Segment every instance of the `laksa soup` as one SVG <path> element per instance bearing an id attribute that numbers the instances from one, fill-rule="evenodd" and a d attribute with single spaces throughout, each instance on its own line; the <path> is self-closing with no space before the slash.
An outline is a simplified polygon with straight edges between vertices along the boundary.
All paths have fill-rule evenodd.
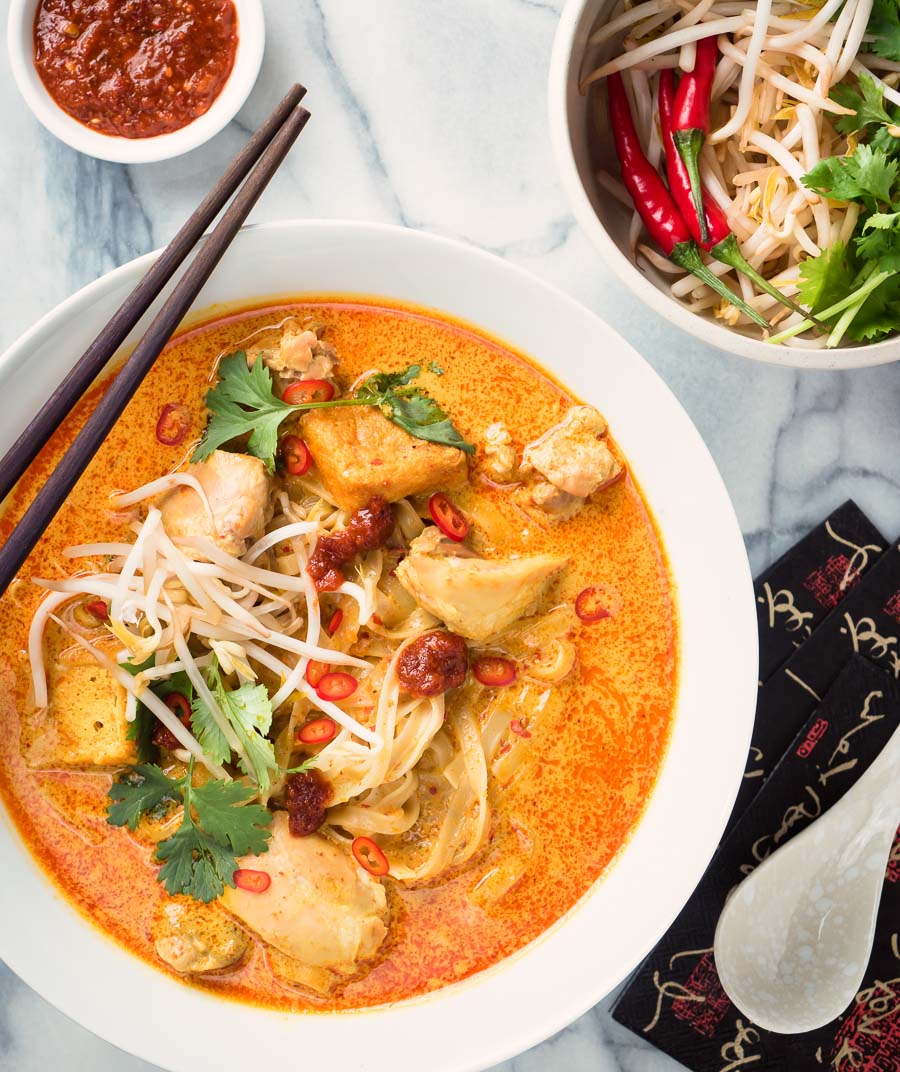
<path id="1" fill-rule="evenodd" d="M 169 345 L 0 604 L 0 791 L 24 841 L 68 899 L 104 932 L 172 977 L 241 1000 L 294 1010 L 359 1008 L 408 998 L 469 977 L 532 941 L 570 909 L 608 867 L 640 819 L 666 751 L 676 694 L 677 630 L 673 588 L 655 525 L 605 419 L 521 355 L 436 313 L 327 296 L 242 311 L 183 332 Z M 21 483 L 2 518 L 4 539 L 104 390 L 102 383 L 78 407 Z"/>

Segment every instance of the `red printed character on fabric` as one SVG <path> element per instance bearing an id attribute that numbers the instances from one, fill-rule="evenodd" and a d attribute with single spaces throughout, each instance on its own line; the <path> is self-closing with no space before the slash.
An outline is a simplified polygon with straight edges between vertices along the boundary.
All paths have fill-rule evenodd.
<path id="1" fill-rule="evenodd" d="M 861 575 L 858 570 L 851 570 L 851 564 L 846 555 L 840 554 L 829 557 L 823 566 L 815 570 L 804 579 L 803 585 L 821 606 L 829 609 L 835 606 L 859 582 Z"/>
<path id="2" fill-rule="evenodd" d="M 900 589 L 886 601 L 883 608 L 883 612 L 897 622 L 900 623 Z"/>
<path id="3" fill-rule="evenodd" d="M 828 1067 L 842 1072 L 897 1072 L 897 1062 L 900 1051 L 900 978 L 877 982 L 858 993 L 850 1012 L 837 1031 Z"/>
<path id="4" fill-rule="evenodd" d="M 679 1019 L 689 1024 L 699 1033 L 708 1038 L 713 1037 L 719 1024 L 732 1005 L 720 982 L 714 963 L 712 951 L 706 953 L 696 965 L 685 983 L 685 989 L 691 992 L 693 999 L 678 998 L 672 1002 L 672 1012 Z"/>

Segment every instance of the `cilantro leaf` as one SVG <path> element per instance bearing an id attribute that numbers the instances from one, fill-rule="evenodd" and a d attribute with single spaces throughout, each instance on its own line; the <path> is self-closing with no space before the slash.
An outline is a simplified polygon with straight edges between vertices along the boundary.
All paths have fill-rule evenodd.
<path id="1" fill-rule="evenodd" d="M 238 351 L 221 360 L 218 371 L 219 380 L 206 396 L 206 405 L 212 416 L 201 442 L 193 456 L 194 461 L 203 461 L 222 445 L 249 434 L 248 453 L 263 460 L 270 471 L 274 471 L 274 459 L 277 448 L 277 435 L 280 424 L 295 407 L 275 397 L 272 387 L 271 373 L 262 360 L 256 360 L 252 367 L 248 367 L 245 351 Z"/>
<path id="2" fill-rule="evenodd" d="M 468 453 L 474 453 L 475 447 L 465 441 L 436 401 L 417 389 L 410 389 L 405 392 L 395 392 L 384 402 L 390 412 L 386 415 L 396 424 L 415 437 L 438 444 L 454 447 Z"/>
<path id="3" fill-rule="evenodd" d="M 371 404 L 378 404 L 386 394 L 396 389 L 407 385 L 421 374 L 421 365 L 409 365 L 406 369 L 392 373 L 376 373 L 366 379 L 357 392 L 357 398 L 372 399 Z"/>
<path id="4" fill-rule="evenodd" d="M 836 119 L 834 126 L 842 133 L 851 133 L 859 131 L 872 124 L 889 124 L 893 121 L 885 108 L 883 92 L 879 85 L 868 75 L 862 72 L 858 79 L 857 88 L 845 83 L 840 83 L 832 87 L 830 95 L 841 105 L 855 110 L 856 115 L 842 115 Z"/>
<path id="5" fill-rule="evenodd" d="M 287 775 L 297 773 L 304 773 L 317 765 L 318 755 L 311 756 L 295 767 L 283 769 L 282 773 Z"/>
<path id="6" fill-rule="evenodd" d="M 247 439 L 246 452 L 263 460 L 269 471 L 274 471 L 280 424 L 292 413 L 341 406 L 379 406 L 385 416 L 413 436 L 472 453 L 476 447 L 464 441 L 438 403 L 419 389 L 408 385 L 421 373 L 421 365 L 412 365 L 399 372 L 373 374 L 361 387 L 355 397 L 291 405 L 277 398 L 273 391 L 271 373 L 261 359 L 248 369 L 245 352 L 239 351 L 227 357 L 220 363 L 218 383 L 206 394 L 206 406 L 210 413 L 210 420 L 192 460 L 203 461 L 221 446 L 238 439 Z"/>
<path id="7" fill-rule="evenodd" d="M 135 830 L 141 815 L 167 800 L 182 804 L 182 822 L 175 834 L 161 842 L 155 850 L 155 857 L 162 865 L 157 877 L 170 894 L 184 894 L 204 902 L 212 901 L 221 895 L 226 885 L 233 885 L 238 856 L 267 852 L 272 816 L 266 808 L 249 800 L 256 795 L 254 788 L 239 783 L 213 780 L 200 786 L 193 786 L 193 759 L 184 778 L 172 779 L 154 765 L 139 765 L 109 790 L 108 822 Z"/>
<path id="8" fill-rule="evenodd" d="M 193 700 L 191 726 L 204 753 L 213 762 L 220 765 L 230 760 L 231 756 L 231 748 L 224 734 L 203 699 L 198 696 Z"/>
<path id="9" fill-rule="evenodd" d="M 265 686 L 246 683 L 235 690 L 226 689 L 216 660 L 212 662 L 205 676 L 219 707 L 232 727 L 244 753 L 238 761 L 242 771 L 257 782 L 263 794 L 271 785 L 270 772 L 277 770 L 273 743 L 265 737 L 271 727 L 273 713 L 270 699 Z M 194 701 L 192 724 L 202 748 L 209 757 L 220 764 L 231 758 L 232 750 L 223 732 L 205 703 L 199 697 Z"/>
<path id="10" fill-rule="evenodd" d="M 445 374 L 446 370 L 441 367 L 434 361 L 429 361 L 428 368 L 431 373 L 437 376 L 442 376 Z"/>
<path id="11" fill-rule="evenodd" d="M 896 61 L 900 61 L 900 7 L 895 0 L 875 0 L 868 23 L 867 32 L 873 35 L 875 39 L 872 44 L 872 51 L 881 56 Z"/>
<path id="12" fill-rule="evenodd" d="M 156 848 L 156 858 L 163 863 L 157 878 L 171 895 L 185 894 L 205 903 L 215 900 L 223 893 L 226 883 L 233 886 L 233 875 L 236 868 L 236 858 L 229 848 L 207 835 L 193 823 L 184 823 L 174 835 L 161 842 Z"/>
<path id="13" fill-rule="evenodd" d="M 135 831 L 142 814 L 155 808 L 165 801 L 179 801 L 179 783 L 169 778 L 157 765 L 142 763 L 114 782 L 108 793 L 111 803 L 108 808 L 108 823 L 117 826 L 128 826 L 129 830 Z"/>
<path id="14" fill-rule="evenodd" d="M 802 265 L 798 284 L 800 300 L 815 313 L 827 308 L 839 301 L 854 288 L 854 283 L 857 273 L 857 267 L 851 253 L 843 243 L 837 243 L 816 257 L 807 258 Z"/>
<path id="15" fill-rule="evenodd" d="M 892 187 L 897 177 L 900 161 L 889 159 L 882 150 L 873 150 L 869 145 L 860 145 L 852 156 L 824 158 L 803 179 L 804 185 L 818 193 L 835 200 L 858 200 L 871 210 L 876 211 L 879 204 L 890 204 L 892 199 Z"/>
<path id="16" fill-rule="evenodd" d="M 890 125 L 878 127 L 869 137 L 869 144 L 875 149 L 885 153 L 888 157 L 900 155 L 900 109 L 893 109 L 894 113 Z"/>
<path id="17" fill-rule="evenodd" d="M 885 281 L 870 294 L 853 320 L 847 333 L 850 338 L 859 341 L 873 341 L 883 336 L 900 331 L 900 275 L 895 275 Z"/>
<path id="18" fill-rule="evenodd" d="M 236 781 L 226 782 L 214 780 L 191 789 L 191 798 L 198 820 L 207 834 L 221 842 L 226 842 L 237 856 L 266 852 L 270 833 L 267 829 L 272 820 L 271 813 L 263 805 L 247 802 L 254 794 L 252 789 Z"/>
<path id="19" fill-rule="evenodd" d="M 879 270 L 893 271 L 900 270 L 900 211 L 890 213 L 874 213 L 867 218 L 862 228 L 863 232 L 855 241 L 858 253 L 862 258 L 876 262 Z"/>

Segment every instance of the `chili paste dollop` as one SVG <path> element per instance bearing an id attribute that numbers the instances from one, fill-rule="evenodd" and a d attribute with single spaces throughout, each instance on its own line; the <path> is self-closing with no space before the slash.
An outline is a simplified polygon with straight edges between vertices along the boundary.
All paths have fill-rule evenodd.
<path id="1" fill-rule="evenodd" d="M 221 92 L 233 68 L 238 41 L 236 12 L 232 0 L 39 0 L 34 23 L 34 64 L 48 92 L 62 109 L 94 131 L 129 138 L 146 138 L 179 130 L 206 112 Z"/>

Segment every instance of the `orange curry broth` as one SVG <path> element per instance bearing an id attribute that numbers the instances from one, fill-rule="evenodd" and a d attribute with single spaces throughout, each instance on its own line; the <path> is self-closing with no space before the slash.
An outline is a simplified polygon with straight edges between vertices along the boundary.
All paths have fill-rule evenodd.
<path id="1" fill-rule="evenodd" d="M 505 849 L 495 838 L 460 874 L 413 891 L 387 880 L 392 917 L 389 935 L 375 963 L 326 1003 L 274 980 L 259 942 L 238 969 L 198 980 L 194 984 L 230 997 L 288 1009 L 366 1007 L 428 992 L 484 969 L 536 938 L 580 899 L 616 856 L 641 816 L 666 750 L 676 693 L 677 647 L 674 596 L 660 540 L 638 489 L 630 477 L 602 493 L 568 524 L 539 526 L 508 501 L 508 495 L 476 480 L 453 497 L 464 510 L 491 520 L 481 545 L 490 553 L 565 552 L 572 561 L 551 601 L 572 600 L 583 587 L 602 582 L 622 596 L 617 615 L 579 629 L 577 680 L 563 685 L 565 701 L 557 722 L 535 721 L 528 758 L 508 788 L 491 793 L 497 817 L 525 829 L 536 847 L 528 870 L 519 885 L 486 911 L 474 906 L 467 895 Z M 20 574 L 61 578 L 73 569 L 60 552 L 70 543 L 131 539 L 129 531 L 106 510 L 107 496 L 115 489 L 131 489 L 178 466 L 202 429 L 204 396 L 214 362 L 258 327 L 277 323 L 287 312 L 313 316 L 327 325 L 327 337 L 337 348 L 345 385 L 366 368 L 391 369 L 434 360 L 446 375 L 423 372 L 422 383 L 446 408 L 465 438 L 478 442 L 490 421 L 502 420 L 518 443 L 525 443 L 559 420 L 575 399 L 528 360 L 473 330 L 423 311 L 330 297 L 248 310 L 192 328 L 170 344 Z M 162 970 L 176 975 L 157 958 L 148 934 L 152 912 L 162 893 L 148 849 L 104 821 L 109 775 L 29 772 L 19 755 L 19 712 L 30 709 L 26 629 L 43 592 L 20 579 L 0 602 L 0 790 L 26 844 L 72 903 L 109 935 Z M 18 488 L 0 524 L 3 540 L 100 395 L 97 387 L 55 437 Z M 160 409 L 172 401 L 188 404 L 195 418 L 188 440 L 178 447 L 162 446 L 154 433 Z"/>

